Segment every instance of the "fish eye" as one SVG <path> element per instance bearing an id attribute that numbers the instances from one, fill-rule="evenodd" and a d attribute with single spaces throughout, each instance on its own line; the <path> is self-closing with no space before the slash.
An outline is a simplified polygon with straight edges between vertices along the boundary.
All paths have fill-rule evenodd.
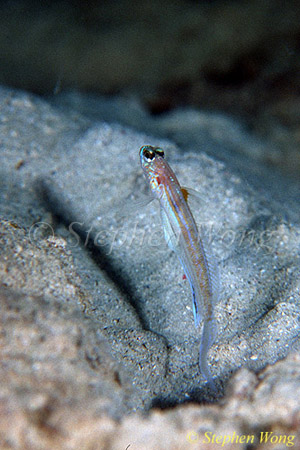
<path id="1" fill-rule="evenodd" d="M 142 147 L 141 146 L 140 152 L 143 157 L 148 161 L 152 161 L 155 157 L 155 148 L 149 145 L 147 145 Z"/>
<path id="2" fill-rule="evenodd" d="M 158 148 L 155 148 L 155 150 L 156 154 L 157 154 L 163 158 L 164 158 L 164 151 L 160 148 L 156 147 Z"/>
<path id="3" fill-rule="evenodd" d="M 155 157 L 155 153 L 152 149 L 146 148 L 143 151 L 143 156 L 149 161 L 153 160 Z"/>

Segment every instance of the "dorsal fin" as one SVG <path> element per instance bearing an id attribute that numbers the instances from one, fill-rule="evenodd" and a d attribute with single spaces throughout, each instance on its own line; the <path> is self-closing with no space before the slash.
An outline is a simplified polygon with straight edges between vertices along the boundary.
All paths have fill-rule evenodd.
<path id="1" fill-rule="evenodd" d="M 189 193 L 187 189 L 188 188 L 181 187 L 181 190 L 184 198 L 187 203 L 188 200 Z"/>
<path id="2" fill-rule="evenodd" d="M 199 202 L 202 202 L 207 203 L 207 199 L 205 195 L 202 195 L 197 191 L 191 188 L 185 186 L 181 186 L 180 188 L 184 197 L 185 201 L 189 202 L 190 201 L 192 200 L 199 204 Z"/>

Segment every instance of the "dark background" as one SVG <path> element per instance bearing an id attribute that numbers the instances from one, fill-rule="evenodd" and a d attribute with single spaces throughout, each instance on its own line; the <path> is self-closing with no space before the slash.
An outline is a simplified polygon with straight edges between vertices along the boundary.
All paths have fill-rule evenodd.
<path id="1" fill-rule="evenodd" d="M 278 149 L 278 155 L 267 163 L 278 167 L 293 176 L 300 175 L 300 2 L 295 0 L 286 1 L 278 0 L 228 0 L 200 1 L 184 0 L 116 1 L 69 1 L 8 1 L 0 3 L 0 83 L 6 85 L 28 90 L 41 95 L 57 95 L 62 91 L 70 89 L 107 95 L 118 95 L 138 99 L 151 114 L 162 114 L 177 107 L 189 106 L 207 110 L 224 112 L 236 117 L 261 137 L 271 140 Z"/>

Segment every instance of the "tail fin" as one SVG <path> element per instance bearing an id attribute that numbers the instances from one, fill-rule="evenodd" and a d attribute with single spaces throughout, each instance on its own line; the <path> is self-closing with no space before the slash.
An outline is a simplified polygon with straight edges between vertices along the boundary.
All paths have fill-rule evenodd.
<path id="1" fill-rule="evenodd" d="M 207 362 L 207 354 L 215 339 L 217 334 L 217 329 L 216 324 L 214 318 L 209 320 L 204 320 L 204 322 L 201 340 L 200 346 L 199 359 L 199 365 L 201 373 L 206 379 L 211 390 L 215 393 L 217 393 L 217 388 L 212 376 L 210 369 Z"/>

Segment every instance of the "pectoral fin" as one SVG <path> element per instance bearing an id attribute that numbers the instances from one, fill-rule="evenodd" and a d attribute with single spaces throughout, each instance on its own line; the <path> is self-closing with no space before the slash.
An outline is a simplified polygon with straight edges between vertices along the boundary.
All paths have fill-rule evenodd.
<path id="1" fill-rule="evenodd" d="M 167 216 L 167 215 L 163 209 L 162 207 L 161 209 L 161 217 L 164 233 L 165 239 L 170 249 L 176 253 L 178 256 L 178 252 L 179 240 L 175 233 Z"/>

